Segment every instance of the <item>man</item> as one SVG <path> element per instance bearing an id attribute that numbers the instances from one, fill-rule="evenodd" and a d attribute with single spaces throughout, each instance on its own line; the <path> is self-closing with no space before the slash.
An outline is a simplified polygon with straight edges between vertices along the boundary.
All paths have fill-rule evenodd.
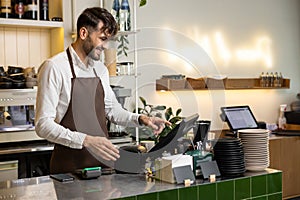
<path id="1" fill-rule="evenodd" d="M 131 126 L 146 125 L 153 128 L 155 134 L 161 132 L 165 123 L 170 124 L 166 121 L 159 118 L 150 118 L 144 115 L 140 115 L 129 112 L 123 109 L 117 101 L 109 84 L 109 77 L 107 68 L 99 61 L 101 52 L 103 51 L 108 40 L 117 33 L 117 25 L 113 17 L 107 10 L 95 7 L 86 9 L 79 17 L 77 23 L 77 38 L 75 42 L 69 46 L 65 52 L 62 52 L 44 62 L 39 69 L 39 74 L 36 111 L 36 131 L 39 136 L 45 138 L 50 141 L 56 143 L 51 159 L 50 168 L 50 173 L 58 173 L 73 172 L 78 169 L 97 166 L 101 165 L 100 160 L 107 161 L 114 161 L 119 158 L 119 151 L 107 138 L 108 134 L 106 126 L 106 118 L 115 123 L 126 126 Z"/>

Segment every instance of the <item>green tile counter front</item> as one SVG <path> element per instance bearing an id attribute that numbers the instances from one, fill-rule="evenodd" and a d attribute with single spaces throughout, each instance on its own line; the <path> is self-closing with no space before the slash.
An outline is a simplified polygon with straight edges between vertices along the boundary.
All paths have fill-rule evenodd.
<path id="1" fill-rule="evenodd" d="M 196 200 L 200 199 L 207 200 L 236 200 L 245 199 L 268 200 L 282 200 L 282 175 L 281 171 L 270 169 L 260 172 L 246 172 L 243 177 L 228 179 L 224 180 L 218 179 L 213 183 L 197 179 L 196 183 L 186 188 L 183 184 L 179 185 L 167 183 L 156 180 L 147 179 L 144 175 L 123 174 L 103 175 L 97 179 L 89 180 L 76 180 L 72 182 L 63 183 L 53 180 L 47 176 L 34 178 L 13 180 L 0 183 L 0 199 L 77 199 L 110 199 L 133 200 Z"/>
<path id="2" fill-rule="evenodd" d="M 277 170 L 268 169 L 263 173 L 245 173 L 245 177 L 241 177 L 233 179 L 223 180 L 216 181 L 215 183 L 206 183 L 202 181 L 202 183 L 197 183 L 188 187 L 183 186 L 178 188 L 165 191 L 159 191 L 150 193 L 127 197 L 121 198 L 117 198 L 124 200 L 163 200 L 167 199 L 174 200 L 238 200 L 248 199 L 263 200 L 282 200 L 282 173 Z"/>

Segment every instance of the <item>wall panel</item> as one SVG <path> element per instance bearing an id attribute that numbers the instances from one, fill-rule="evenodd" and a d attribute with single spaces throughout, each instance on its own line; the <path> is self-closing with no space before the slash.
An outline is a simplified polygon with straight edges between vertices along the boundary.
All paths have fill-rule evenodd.
<path id="1" fill-rule="evenodd" d="M 29 66 L 29 50 L 30 52 L 29 44 L 28 29 L 20 28 L 18 28 L 17 31 L 17 44 L 19 48 L 17 48 L 17 61 L 16 65 L 21 66 Z"/>
<path id="2" fill-rule="evenodd" d="M 5 54 L 5 62 L 6 66 L 13 65 L 17 65 L 17 37 L 16 28 L 5 28 L 4 39 L 4 44 L 3 46 Z"/>

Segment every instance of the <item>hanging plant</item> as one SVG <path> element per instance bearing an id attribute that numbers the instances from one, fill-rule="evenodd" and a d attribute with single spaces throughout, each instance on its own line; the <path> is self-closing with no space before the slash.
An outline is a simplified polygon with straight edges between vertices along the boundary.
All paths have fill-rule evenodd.
<path id="1" fill-rule="evenodd" d="M 123 54 L 127 57 L 128 56 L 127 52 L 129 48 L 128 45 L 129 45 L 128 36 L 126 35 L 123 35 L 119 36 L 117 40 L 119 43 L 118 47 L 118 51 L 117 55 L 120 56 L 122 54 Z"/>

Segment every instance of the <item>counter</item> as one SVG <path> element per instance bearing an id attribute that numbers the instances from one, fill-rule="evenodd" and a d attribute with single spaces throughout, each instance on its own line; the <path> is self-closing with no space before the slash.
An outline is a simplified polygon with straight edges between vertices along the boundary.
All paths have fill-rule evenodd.
<path id="1" fill-rule="evenodd" d="M 52 152 L 54 148 L 54 144 L 44 139 L 40 138 L 36 140 L 29 140 L 34 138 L 33 136 L 37 137 L 35 131 L 22 131 L 18 132 L 0 132 L 0 181 L 7 180 L 1 173 L 1 164 L 8 162 L 17 162 L 16 174 L 15 178 L 29 178 L 35 176 L 41 176 L 49 174 L 49 165 Z M 126 136 L 122 137 L 109 138 L 112 143 L 119 146 L 131 144 L 132 142 L 132 138 Z"/>
<path id="2" fill-rule="evenodd" d="M 30 178 L 7 181 L 0 183 L 0 199 L 60 199 L 121 199 L 126 200 L 141 199 L 145 200 L 150 199 L 170 199 L 174 200 L 179 199 L 233 199 L 250 199 L 258 197 L 261 199 L 267 199 L 282 200 L 282 190 L 281 171 L 270 169 L 260 172 L 246 172 L 243 177 L 228 179 L 218 179 L 214 184 L 200 179 L 194 184 L 188 187 L 182 185 L 171 184 L 151 179 L 147 179 L 144 175 L 136 174 L 123 174 L 101 175 L 98 179 L 86 180 L 80 180 L 76 179 L 72 182 L 62 183 L 45 176 L 34 178 Z"/>

